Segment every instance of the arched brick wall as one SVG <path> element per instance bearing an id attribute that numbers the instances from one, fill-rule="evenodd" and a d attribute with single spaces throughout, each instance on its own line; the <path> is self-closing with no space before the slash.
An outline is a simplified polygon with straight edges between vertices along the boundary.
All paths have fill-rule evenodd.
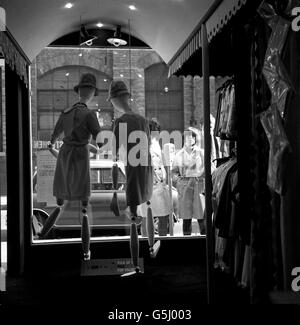
<path id="1" fill-rule="evenodd" d="M 104 73 L 110 77 L 112 77 L 113 73 L 112 69 L 112 65 L 113 60 L 112 53 L 104 51 L 95 50 L 91 49 L 87 51 L 86 50 L 82 52 L 82 56 L 79 56 L 80 50 L 76 51 L 72 49 L 61 49 L 45 48 L 40 54 L 37 58 L 37 78 L 51 70 L 65 66 L 77 66 L 75 65 L 86 66 L 92 68 Z"/>
<path id="2" fill-rule="evenodd" d="M 151 66 L 155 64 L 164 62 L 162 59 L 156 52 L 152 51 L 147 54 L 143 56 L 139 59 L 137 63 L 138 63 L 139 68 L 144 69 L 144 70 Z"/>

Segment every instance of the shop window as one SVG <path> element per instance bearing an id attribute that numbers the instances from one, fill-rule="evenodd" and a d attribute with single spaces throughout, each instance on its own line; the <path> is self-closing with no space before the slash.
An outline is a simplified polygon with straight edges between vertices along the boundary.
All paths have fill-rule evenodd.
<path id="1" fill-rule="evenodd" d="M 5 75 L 4 71 L 5 67 L 4 59 L 0 59 L 0 291 L 5 291 L 5 274 L 7 267 L 7 180 L 6 157 L 6 125 L 5 102 Z"/>
<path id="2" fill-rule="evenodd" d="M 53 183 L 56 164 L 56 156 L 51 153 L 47 146 L 56 123 L 63 109 L 71 106 L 78 101 L 78 96 L 74 91 L 74 86 L 78 84 L 81 75 L 88 72 L 94 74 L 98 81 L 99 94 L 89 105 L 89 109 L 95 111 L 102 130 L 111 130 L 114 118 L 111 103 L 107 101 L 109 85 L 112 77 L 100 70 L 86 65 L 66 65 L 55 68 L 42 74 L 49 65 L 47 56 L 51 57 L 51 48 L 47 48 L 47 55 L 43 55 L 37 58 L 31 68 L 32 151 L 33 169 L 33 211 L 32 232 L 33 244 L 48 243 L 63 240 L 81 242 L 82 210 L 81 201 L 66 201 L 63 209 L 47 236 L 40 238 L 39 233 L 46 221 L 57 207 L 56 199 L 53 195 Z M 101 60 L 109 51 L 99 49 L 83 49 L 81 59 L 86 55 L 89 63 L 91 57 L 100 58 L 98 62 L 108 64 L 105 69 L 119 79 L 123 79 L 127 85 L 131 85 L 132 109 L 146 115 L 147 118 L 157 117 L 161 125 L 163 131 L 183 131 L 183 80 L 179 78 L 167 79 L 167 68 L 165 64 L 154 65 L 144 71 L 139 67 L 133 67 L 131 73 L 128 73 L 129 64 L 126 63 L 124 51 L 117 49 L 109 52 L 111 60 Z M 126 203 L 126 181 L 124 165 L 119 164 L 119 176 L 117 194 L 121 214 L 117 217 L 111 210 L 110 205 L 113 197 L 112 170 L 113 163 L 110 157 L 110 151 L 106 151 L 104 160 L 102 155 L 96 154 L 90 151 L 90 172 L 91 194 L 87 212 L 91 229 L 91 240 L 129 240 L 131 223 L 125 213 Z M 177 190 L 173 188 L 173 200 L 174 214 L 163 219 L 154 218 L 156 237 L 183 237 L 183 222 L 178 217 L 178 199 Z M 199 236 L 199 226 L 196 219 L 190 223 L 190 236 Z M 146 240 L 146 217 L 138 228 L 139 235 Z M 66 63 L 72 56 L 72 49 L 67 49 L 65 56 Z M 55 150 L 59 151 L 62 144 L 61 137 L 55 144 Z M 168 230 L 168 224 L 171 219 L 174 225 L 172 235 Z M 140 50 L 137 55 L 143 56 L 148 54 L 150 50 Z M 168 190 L 163 193 L 171 201 Z M 137 211 L 145 216 L 140 206 Z M 78 49 L 74 49 L 76 54 L 78 59 Z"/>

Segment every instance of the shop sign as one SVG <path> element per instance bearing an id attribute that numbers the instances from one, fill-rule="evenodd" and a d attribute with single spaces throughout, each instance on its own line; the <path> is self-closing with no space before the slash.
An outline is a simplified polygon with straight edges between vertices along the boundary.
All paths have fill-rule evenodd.
<path id="1" fill-rule="evenodd" d="M 55 170 L 56 162 L 56 158 L 48 151 L 43 150 L 37 152 L 37 202 L 46 202 L 48 206 L 56 206 L 56 201 L 53 195 L 53 182 Z"/>
<path id="2" fill-rule="evenodd" d="M 33 149 L 42 150 L 48 149 L 49 141 L 34 141 L 33 144 Z M 57 141 L 56 143 L 55 141 L 54 148 L 58 150 L 59 150 L 63 143 L 63 141 Z"/>
<path id="3" fill-rule="evenodd" d="M 135 268 L 132 263 L 131 259 L 127 259 L 121 258 L 123 259 L 98 259 L 86 261 L 83 261 L 81 267 L 81 276 L 87 276 L 108 275 L 120 275 L 131 272 L 135 272 Z M 140 270 L 143 274 L 144 270 L 144 263 L 143 258 L 139 258 L 139 264 Z"/>

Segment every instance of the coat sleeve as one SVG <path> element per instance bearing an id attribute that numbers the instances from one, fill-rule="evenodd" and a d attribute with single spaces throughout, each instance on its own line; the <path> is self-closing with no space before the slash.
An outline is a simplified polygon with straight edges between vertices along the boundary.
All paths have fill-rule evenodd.
<path id="1" fill-rule="evenodd" d="M 54 128 L 51 138 L 51 143 L 54 144 L 55 142 L 63 132 L 63 114 L 62 112 Z"/>
<path id="2" fill-rule="evenodd" d="M 92 136 L 95 141 L 98 134 L 101 130 L 97 117 L 95 113 L 96 112 L 90 111 L 87 117 L 87 126 L 92 135 Z"/>

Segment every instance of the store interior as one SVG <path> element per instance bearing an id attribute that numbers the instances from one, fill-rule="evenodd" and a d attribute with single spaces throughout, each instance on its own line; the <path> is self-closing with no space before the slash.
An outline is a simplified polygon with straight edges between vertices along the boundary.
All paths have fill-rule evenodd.
<path id="1" fill-rule="evenodd" d="M 0 172 L 1 249 L 0 297 L 6 305 L 48 305 L 56 299 L 59 304 L 94 306 L 100 302 L 92 297 L 106 293 L 102 315 L 113 306 L 132 306 L 132 300 L 142 309 L 145 299 L 150 299 L 149 307 L 171 305 L 181 308 L 188 306 L 197 309 L 199 304 L 229 304 L 234 305 L 300 303 L 297 278 L 300 261 L 299 218 L 300 202 L 298 198 L 300 143 L 299 130 L 300 116 L 299 109 L 300 93 L 299 68 L 300 36 L 294 29 L 293 8 L 300 4 L 296 1 L 256 0 L 217 0 L 213 1 L 155 0 L 126 4 L 122 1 L 80 1 L 72 3 L 28 1 L 27 8 L 19 0 L 1 1 L 0 62 Z M 128 216 L 126 172 L 123 162 L 114 163 L 111 138 L 118 112 L 109 98 L 112 80 L 123 81 L 128 90 L 128 102 L 131 110 L 159 128 L 158 140 L 164 173 L 161 196 L 168 207 L 167 212 L 155 214 L 156 206 L 137 206 L 137 214 L 141 221 L 136 227 Z M 84 74 L 95 74 L 98 94 L 88 105 L 108 138 L 99 133 L 89 144 L 89 167 L 91 196 L 84 213 L 81 200 L 66 200 L 61 209 L 53 190 L 59 152 L 65 143 L 61 136 L 49 147 L 49 142 L 62 113 L 78 101 L 79 95 L 76 90 Z M 201 166 L 199 174 L 187 173 L 196 170 L 195 165 L 177 165 L 184 149 L 189 152 L 190 141 L 194 141 L 192 147 Z M 177 20 L 183 14 L 190 19 Z M 88 235 L 84 231 L 88 218 Z M 50 221 L 52 226 L 42 235 Z M 112 207 L 117 202 L 119 212 Z M 89 249 L 92 257 L 86 258 Z"/>

